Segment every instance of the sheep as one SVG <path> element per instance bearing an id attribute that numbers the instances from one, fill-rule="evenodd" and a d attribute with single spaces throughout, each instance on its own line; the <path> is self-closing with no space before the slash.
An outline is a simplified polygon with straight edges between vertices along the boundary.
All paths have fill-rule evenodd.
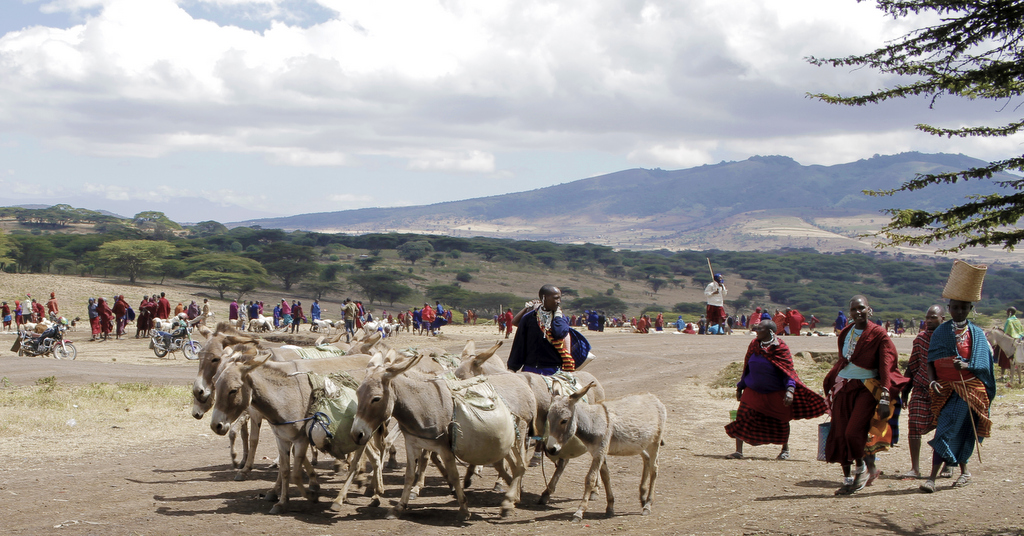
<path id="1" fill-rule="evenodd" d="M 581 522 L 599 471 L 605 488 L 607 501 L 606 516 L 614 516 L 614 498 L 610 483 L 610 473 L 606 464 L 606 456 L 640 455 L 643 459 L 643 470 L 640 482 L 640 497 L 643 515 L 650 515 L 658 466 L 658 456 L 667 417 L 666 408 L 655 395 L 648 393 L 629 396 L 596 404 L 576 404 L 596 384 L 592 381 L 584 388 L 568 396 L 559 395 L 552 400 L 547 419 L 549 434 L 544 446 L 549 455 L 555 456 L 574 434 L 582 441 L 593 459 L 586 477 L 583 498 L 573 517 L 573 522 Z"/>

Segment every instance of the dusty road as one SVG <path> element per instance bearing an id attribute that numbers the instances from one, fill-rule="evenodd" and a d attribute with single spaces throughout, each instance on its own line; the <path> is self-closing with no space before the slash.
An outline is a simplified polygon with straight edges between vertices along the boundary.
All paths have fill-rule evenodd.
<path id="1" fill-rule="evenodd" d="M 722 430 L 737 402 L 706 385 L 725 364 L 739 360 L 750 338 L 745 335 L 710 337 L 663 334 L 645 336 L 608 332 L 588 334 L 599 358 L 589 370 L 602 380 L 610 397 L 645 391 L 656 393 L 669 409 L 669 428 L 662 451 L 653 515 L 641 518 L 636 493 L 640 471 L 639 458 L 614 458 L 609 461 L 618 516 L 605 520 L 603 495 L 593 502 L 582 526 L 569 523 L 581 493 L 586 461 L 571 462 L 550 506 L 535 505 L 551 464 L 528 471 L 522 504 L 513 516 L 503 519 L 497 515 L 501 496 L 489 490 L 494 472 L 486 471 L 469 492 L 472 519 L 463 525 L 454 521 L 457 508 L 435 472 L 429 473 L 428 487 L 403 520 L 384 521 L 385 509 L 368 507 L 369 499 L 359 496 L 339 514 L 326 509 L 340 482 L 321 460 L 325 497 L 313 505 L 297 497 L 286 515 L 268 516 L 270 504 L 261 499 L 276 475 L 260 459 L 250 481 L 233 481 L 224 438 L 212 434 L 208 422 L 191 419 L 183 400 L 181 415 L 166 422 L 142 422 L 134 429 L 115 426 L 77 427 L 34 450 L 25 438 L 0 438 L 0 451 L 8 462 L 0 470 L 0 509 L 4 534 L 362 534 L 374 532 L 405 534 L 505 534 L 571 532 L 603 534 L 1018 534 L 1024 525 L 1024 478 L 1018 466 L 1024 402 L 1018 390 L 996 401 L 994 436 L 983 445 L 984 464 L 974 464 L 974 485 L 960 490 L 949 490 L 947 480 L 934 495 L 919 495 L 916 482 L 891 477 L 910 467 L 905 447 L 881 455 L 879 465 L 887 473 L 865 491 L 843 499 L 832 496 L 840 481 L 840 468 L 814 461 L 817 420 L 793 422 L 791 461 L 776 461 L 777 446 L 747 447 L 747 460 L 724 460 L 734 443 Z M 155 358 L 144 341 L 80 342 L 77 362 L 11 357 L 10 352 L 0 353 L 0 375 L 13 385 L 32 385 L 40 377 L 54 376 L 65 383 L 120 382 L 191 383 L 196 363 Z M 480 347 L 496 339 L 491 328 L 449 328 L 440 340 L 403 335 L 392 343 L 397 347 L 440 344 L 455 353 L 472 337 Z M 793 351 L 835 351 L 835 338 L 787 338 Z M 401 490 L 402 471 L 386 474 L 387 500 L 396 502 Z M 265 427 L 257 459 L 276 456 L 271 435 Z M 899 351 L 909 353 L 910 338 L 896 340 Z M 0 348 L 10 348 L 10 336 L 0 336 Z M 99 434 L 104 440 L 90 443 L 85 436 Z M 508 344 L 499 353 L 507 358 Z"/>

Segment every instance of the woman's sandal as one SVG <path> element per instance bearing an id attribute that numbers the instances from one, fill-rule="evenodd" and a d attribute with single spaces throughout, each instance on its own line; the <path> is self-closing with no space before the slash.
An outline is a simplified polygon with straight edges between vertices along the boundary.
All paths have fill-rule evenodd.
<path id="1" fill-rule="evenodd" d="M 962 474 L 958 478 L 951 486 L 955 488 L 960 487 L 965 487 L 971 483 L 971 474 Z"/>
<path id="2" fill-rule="evenodd" d="M 782 451 L 777 457 L 777 460 L 786 460 L 790 459 L 790 453 L 788 450 L 784 450 L 786 451 Z"/>
<path id="3" fill-rule="evenodd" d="M 925 493 L 934 493 L 936 489 L 935 488 L 935 484 L 934 480 L 926 479 L 924 483 L 920 485 L 919 490 Z"/>
<path id="4" fill-rule="evenodd" d="M 941 471 L 939 475 L 940 478 L 952 478 L 952 469 L 947 466 L 944 466 Z"/>
<path id="5" fill-rule="evenodd" d="M 725 456 L 726 459 L 743 459 L 744 457 L 743 453 L 738 452 L 734 452 L 730 454 Z"/>
<path id="6" fill-rule="evenodd" d="M 866 485 L 869 477 L 868 473 L 869 473 L 866 469 L 860 473 L 856 474 L 854 481 L 851 487 L 850 493 L 862 490 Z"/>

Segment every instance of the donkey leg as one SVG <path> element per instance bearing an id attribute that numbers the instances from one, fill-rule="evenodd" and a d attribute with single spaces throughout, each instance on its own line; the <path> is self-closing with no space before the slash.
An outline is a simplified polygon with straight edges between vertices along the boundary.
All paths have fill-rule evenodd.
<path id="1" fill-rule="evenodd" d="M 653 497 L 655 489 L 655 483 L 658 472 L 658 460 L 660 448 L 660 438 L 655 441 L 650 449 L 650 460 L 649 483 L 646 499 L 643 506 L 642 515 L 649 515 L 651 511 L 653 502 Z"/>
<path id="2" fill-rule="evenodd" d="M 399 503 L 392 508 L 385 518 L 391 520 L 398 519 L 407 508 L 408 503 L 410 499 L 411 491 L 416 478 L 416 468 L 422 451 L 411 444 L 413 443 L 407 440 L 406 445 L 407 462 L 404 488 Z"/>
<path id="3" fill-rule="evenodd" d="M 260 435 L 260 431 L 262 423 L 262 417 L 250 415 L 249 420 L 248 446 L 244 465 L 238 473 L 236 473 L 235 480 L 238 481 L 245 480 L 252 469 L 255 461 L 256 453 Z"/>
<path id="4" fill-rule="evenodd" d="M 521 485 L 522 479 L 526 472 L 525 451 L 525 439 L 521 433 L 513 446 L 511 456 L 509 457 L 509 463 L 512 470 L 512 479 L 509 483 L 509 489 L 502 504 L 501 513 L 503 517 L 507 516 L 512 513 L 520 499 Z"/>
<path id="5" fill-rule="evenodd" d="M 469 520 L 470 514 L 468 508 L 468 501 L 462 487 L 458 472 L 458 465 L 455 456 L 449 449 L 440 453 L 441 460 L 447 472 L 449 482 L 454 482 L 456 498 L 460 506 L 457 518 L 458 522 Z"/>
<path id="6" fill-rule="evenodd" d="M 605 489 L 607 501 L 606 516 L 610 517 L 614 516 L 614 497 L 610 483 L 610 472 L 605 461 L 603 462 L 600 471 L 601 480 L 606 489 Z"/>
<path id="7" fill-rule="evenodd" d="M 278 480 L 280 484 L 277 501 L 270 511 L 271 514 L 280 514 L 287 508 L 288 502 L 288 489 L 291 478 L 290 471 L 291 445 L 279 437 L 277 440 L 279 456 L 278 469 Z"/>
<path id="8" fill-rule="evenodd" d="M 592 462 L 585 479 L 584 493 L 580 504 L 573 516 L 573 522 L 576 523 L 582 522 L 584 514 L 587 509 L 591 492 L 596 482 L 598 473 L 603 464 L 603 457 L 599 456 L 594 456 Z"/>
<path id="9" fill-rule="evenodd" d="M 348 465 L 348 473 L 342 489 L 329 508 L 334 511 L 340 511 L 343 505 L 347 500 L 348 491 L 351 484 L 357 471 L 358 466 L 358 462 L 366 448 L 365 444 L 364 446 L 358 448 L 355 452 L 350 455 L 350 462 Z"/>
<path id="10" fill-rule="evenodd" d="M 555 470 L 547 484 L 546 488 L 539 499 L 538 503 L 543 505 L 548 503 L 551 495 L 554 493 L 558 482 L 569 460 L 560 458 L 555 461 Z"/>
<path id="11" fill-rule="evenodd" d="M 407 466 L 412 465 L 415 469 L 415 477 L 413 487 L 411 491 L 411 499 L 417 498 L 420 491 L 425 484 L 425 472 L 427 465 L 427 451 L 418 452 L 416 458 L 409 458 L 407 453 Z"/>

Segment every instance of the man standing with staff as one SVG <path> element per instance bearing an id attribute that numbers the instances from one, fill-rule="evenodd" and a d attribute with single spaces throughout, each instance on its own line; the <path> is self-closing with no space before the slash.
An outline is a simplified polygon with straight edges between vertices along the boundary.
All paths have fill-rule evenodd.
<path id="1" fill-rule="evenodd" d="M 716 274 L 712 272 L 713 280 L 703 291 L 706 297 L 706 315 L 708 327 L 715 324 L 720 325 L 720 329 L 719 333 L 725 334 L 725 327 L 726 315 L 724 307 L 724 300 L 727 293 L 727 289 L 724 283 L 724 279 L 720 273 Z M 708 262 L 709 270 L 711 270 L 711 264 L 709 259 Z M 710 330 L 705 331 L 707 334 Z"/>
<path id="2" fill-rule="evenodd" d="M 950 300 L 948 307 L 951 320 L 940 324 L 933 333 L 928 353 L 928 376 L 933 416 L 936 427 L 934 438 L 929 443 L 934 449 L 931 475 L 920 487 L 922 492 L 931 493 L 935 492 L 935 480 L 943 463 L 960 466 L 961 474 L 952 487 L 962 487 L 971 484 L 971 474 L 968 468 L 968 460 L 985 437 L 989 437 L 992 423 L 989 417 L 989 407 L 995 396 L 994 370 L 989 346 L 983 330 L 969 321 L 967 316 L 973 309 L 973 303 L 980 300 L 982 284 L 987 267 L 970 265 L 957 259 L 941 296 Z"/>

